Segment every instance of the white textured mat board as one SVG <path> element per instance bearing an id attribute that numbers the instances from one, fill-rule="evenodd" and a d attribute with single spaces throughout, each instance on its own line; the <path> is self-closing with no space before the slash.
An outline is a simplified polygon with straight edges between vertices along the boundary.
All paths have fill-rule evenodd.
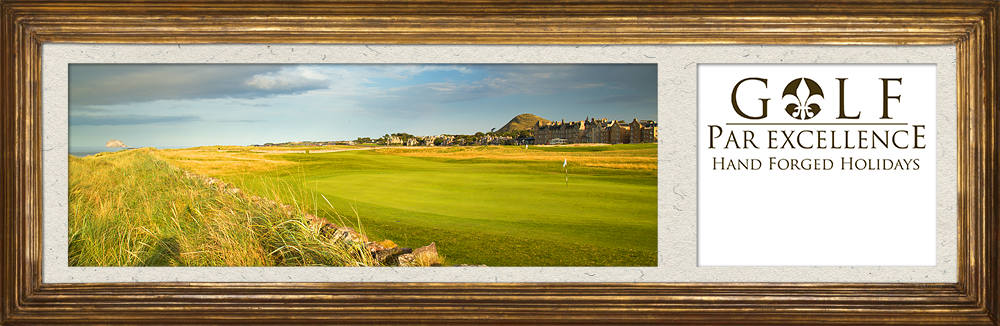
<path id="1" fill-rule="evenodd" d="M 43 281 L 47 283 L 86 282 L 533 282 L 956 282 L 957 226 L 956 78 L 954 46 L 554 46 L 340 45 L 126 45 L 44 44 L 42 50 L 43 123 L 44 243 Z M 424 268 L 227 267 L 221 268 L 167 267 L 67 267 L 67 241 L 68 65 L 72 63 L 369 63 L 465 63 L 654 63 L 658 65 L 659 180 L 658 195 L 658 267 L 456 267 Z M 934 63 L 937 68 L 937 201 L 936 266 L 920 267 L 697 267 L 698 186 L 697 181 L 697 63 Z"/>
<path id="2" fill-rule="evenodd" d="M 936 187 L 935 160 L 936 111 L 936 64 L 699 64 L 699 204 L 699 266 L 934 266 L 936 262 Z"/>

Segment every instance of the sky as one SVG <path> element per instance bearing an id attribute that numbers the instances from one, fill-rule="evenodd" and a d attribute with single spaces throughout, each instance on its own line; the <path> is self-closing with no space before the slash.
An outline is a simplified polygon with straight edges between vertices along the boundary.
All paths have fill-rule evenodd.
<path id="1" fill-rule="evenodd" d="M 529 113 L 551 120 L 579 121 L 590 117 L 618 120 L 655 120 L 657 115 L 656 64 L 585 64 L 395 65 L 117 64 L 71 64 L 69 70 L 69 147 L 101 147 L 110 139 L 120 140 L 131 147 L 155 147 L 162 148 L 216 145 L 244 145 L 298 141 L 354 140 L 360 137 L 377 138 L 387 134 L 404 132 L 415 135 L 470 134 L 498 129 L 518 114 Z"/>

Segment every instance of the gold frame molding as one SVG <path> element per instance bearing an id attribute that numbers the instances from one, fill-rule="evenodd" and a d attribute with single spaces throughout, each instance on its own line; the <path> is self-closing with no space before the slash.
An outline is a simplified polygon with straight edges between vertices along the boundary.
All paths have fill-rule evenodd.
<path id="1" fill-rule="evenodd" d="M 998 158 L 997 65 L 998 3 L 994 1 L 740 1 L 683 0 L 654 2 L 609 0 L 597 1 L 368 0 L 325 2 L 254 2 L 223 0 L 120 3 L 116 1 L 0 1 L 0 70 L 0 212 L 0 324 L 112 323 L 165 323 L 198 324 L 303 322 L 372 323 L 464 323 L 501 322 L 592 323 L 603 322 L 717 324 L 959 324 L 1000 325 L 1000 260 L 998 256 Z M 755 283 L 538 284 L 420 283 L 154 283 L 45 284 L 41 282 L 42 259 L 41 78 L 40 50 L 42 43 L 356 43 L 417 44 L 956 44 L 958 101 L 958 283 L 931 284 Z"/>

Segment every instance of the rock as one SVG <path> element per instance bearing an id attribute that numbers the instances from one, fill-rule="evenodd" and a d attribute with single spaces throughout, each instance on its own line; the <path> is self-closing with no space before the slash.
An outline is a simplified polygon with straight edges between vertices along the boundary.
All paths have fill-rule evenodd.
<path id="1" fill-rule="evenodd" d="M 121 141 L 112 139 L 108 141 L 105 146 L 108 147 L 129 147 Z"/>
<path id="2" fill-rule="evenodd" d="M 385 240 L 380 242 L 378 242 L 378 244 L 387 249 L 390 249 L 398 247 L 399 246 L 392 241 L 388 239 Z"/>
<path id="3" fill-rule="evenodd" d="M 380 251 L 384 251 L 393 249 L 399 247 L 395 243 L 387 239 L 382 241 L 376 242 L 368 242 L 365 246 L 367 250 L 373 253 Z"/>
<path id="4" fill-rule="evenodd" d="M 319 217 L 312 214 L 306 213 L 303 218 L 307 221 L 309 228 L 321 235 L 325 234 L 332 224 L 328 223 L 323 219 Z"/>
<path id="5" fill-rule="evenodd" d="M 372 253 L 372 257 L 377 261 L 384 266 L 393 265 L 397 265 L 404 266 L 399 262 L 399 258 L 408 255 L 412 256 L 412 249 L 403 247 L 390 248 L 392 249 L 379 250 Z"/>
<path id="6" fill-rule="evenodd" d="M 399 266 L 404 267 L 410 267 L 415 266 L 415 262 L 416 258 L 414 254 L 405 254 L 398 257 L 397 258 L 397 262 Z"/>
<path id="7" fill-rule="evenodd" d="M 388 250 L 380 250 L 372 253 L 372 257 L 382 266 L 386 266 L 391 265 L 395 262 L 390 262 L 390 258 L 393 258 L 391 254 Z"/>
<path id="8" fill-rule="evenodd" d="M 439 258 L 435 243 L 433 241 L 431 244 L 426 246 L 415 249 L 413 252 L 414 257 L 413 262 L 420 266 L 434 265 L 439 263 L 441 259 Z"/>
<path id="9" fill-rule="evenodd" d="M 406 267 L 435 266 L 439 266 L 440 259 L 437 252 L 436 245 L 433 241 L 430 245 L 418 248 L 409 253 L 398 256 L 397 261 L 399 266 Z"/>
<path id="10" fill-rule="evenodd" d="M 307 213 L 305 215 L 304 213 L 304 218 L 311 224 L 316 224 L 321 226 L 325 224 L 325 221 L 317 216 Z"/>
<path id="11" fill-rule="evenodd" d="M 433 254 L 435 257 L 437 254 L 436 244 L 433 241 L 432 243 L 426 246 L 415 249 L 413 252 L 416 255 L 424 255 Z"/>
<path id="12" fill-rule="evenodd" d="M 367 236 L 356 231 L 352 228 L 348 227 L 343 227 L 339 228 L 335 228 L 332 234 L 332 238 L 335 240 L 341 240 L 348 241 L 356 243 L 365 243 L 369 242 Z"/>
<path id="13" fill-rule="evenodd" d="M 336 230 L 338 226 L 332 223 L 325 223 L 321 228 L 321 235 L 325 235 L 328 233 L 332 232 L 332 230 Z"/>
<path id="14" fill-rule="evenodd" d="M 367 250 L 373 254 L 373 258 L 375 252 L 384 250 L 388 249 L 377 242 L 367 242 L 365 246 Z"/>

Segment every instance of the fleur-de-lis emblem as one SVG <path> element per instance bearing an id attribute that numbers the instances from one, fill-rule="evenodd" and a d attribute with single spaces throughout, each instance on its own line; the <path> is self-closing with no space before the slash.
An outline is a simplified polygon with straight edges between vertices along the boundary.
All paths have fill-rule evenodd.
<path id="1" fill-rule="evenodd" d="M 822 90 L 818 84 L 809 78 L 799 78 L 791 81 L 784 89 L 782 95 L 782 99 L 789 95 L 795 98 L 796 102 L 791 103 L 786 106 L 785 112 L 795 119 L 806 120 L 813 118 L 821 111 L 819 104 L 811 102 L 813 96 L 818 96 L 825 99 Z"/>

